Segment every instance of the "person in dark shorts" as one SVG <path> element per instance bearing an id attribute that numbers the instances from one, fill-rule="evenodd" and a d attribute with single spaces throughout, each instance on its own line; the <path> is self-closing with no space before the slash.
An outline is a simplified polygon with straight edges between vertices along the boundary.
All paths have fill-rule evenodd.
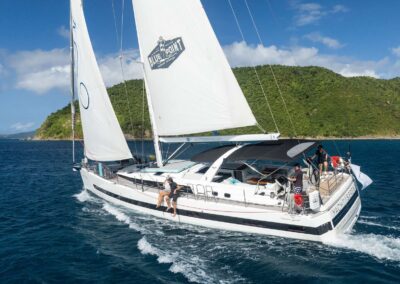
<path id="1" fill-rule="evenodd" d="M 171 179 L 173 178 L 169 178 L 170 185 L 171 191 L 169 195 L 169 199 L 172 200 L 173 210 L 173 217 L 177 216 L 176 215 L 177 209 L 177 200 L 179 196 L 179 191 L 182 187 L 183 186 L 179 186 Z M 172 208 L 168 207 L 170 208 L 167 208 L 167 211 Z"/>
<path id="2" fill-rule="evenodd" d="M 317 149 L 315 153 L 311 158 L 311 160 L 315 159 L 316 157 L 316 161 L 318 165 L 319 173 L 320 178 L 322 174 L 322 173 L 327 171 L 328 167 L 328 156 L 327 152 L 323 148 L 322 144 L 320 144 Z"/>
<path id="3" fill-rule="evenodd" d="M 299 164 L 298 163 L 294 165 L 295 169 L 294 176 L 288 178 L 289 181 L 293 182 L 294 192 L 295 193 L 302 193 L 303 189 L 303 173 Z"/>

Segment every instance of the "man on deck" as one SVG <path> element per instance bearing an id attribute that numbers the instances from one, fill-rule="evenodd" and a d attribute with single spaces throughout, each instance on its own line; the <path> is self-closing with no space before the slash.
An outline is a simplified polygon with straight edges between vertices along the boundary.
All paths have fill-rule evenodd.
<path id="1" fill-rule="evenodd" d="M 303 173 L 302 171 L 299 163 L 295 164 L 295 169 L 294 176 L 288 178 L 289 181 L 293 182 L 294 192 L 295 193 L 302 193 L 303 189 Z"/>
<path id="2" fill-rule="evenodd" d="M 315 153 L 311 158 L 311 160 L 316 159 L 318 165 L 319 173 L 320 178 L 324 170 L 325 174 L 328 168 L 328 156 L 327 152 L 323 148 L 322 144 L 319 144 L 317 149 Z"/>

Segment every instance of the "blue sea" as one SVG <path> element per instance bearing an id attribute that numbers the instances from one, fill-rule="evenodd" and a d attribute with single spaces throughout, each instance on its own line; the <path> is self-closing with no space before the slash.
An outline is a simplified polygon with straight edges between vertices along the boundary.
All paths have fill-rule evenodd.
<path id="1" fill-rule="evenodd" d="M 9 283 L 203 283 L 400 283 L 400 141 L 345 141 L 325 143 L 330 154 L 345 153 L 350 145 L 354 164 L 362 165 L 362 170 L 374 180 L 373 184 L 362 192 L 363 207 L 361 216 L 352 233 L 326 244 L 241 233 L 213 230 L 201 227 L 173 223 L 127 210 L 106 202 L 83 191 L 79 173 L 71 171 L 71 142 L 0 141 L 0 283 Z M 132 149 L 141 149 L 142 143 L 130 143 Z M 147 142 L 143 145 L 146 152 L 151 151 L 151 143 Z"/>

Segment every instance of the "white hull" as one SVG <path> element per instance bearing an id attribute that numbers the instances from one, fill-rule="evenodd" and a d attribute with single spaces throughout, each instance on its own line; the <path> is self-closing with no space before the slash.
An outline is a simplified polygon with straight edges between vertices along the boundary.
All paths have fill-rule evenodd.
<path id="1" fill-rule="evenodd" d="M 180 197 L 178 201 L 178 215 L 173 218 L 171 213 L 166 213 L 164 205 L 159 209 L 155 208 L 157 193 L 145 190 L 141 188 L 121 183 L 116 180 L 107 180 L 82 167 L 81 174 L 85 189 L 110 202 L 147 214 L 173 221 L 219 229 L 276 236 L 290 238 L 323 242 L 328 241 L 336 235 L 350 231 L 357 220 L 361 209 L 361 202 L 356 188 L 352 179 L 343 185 L 341 189 L 337 191 L 338 197 L 336 202 L 322 212 L 307 215 L 299 214 L 290 214 L 277 208 L 261 209 L 257 207 L 219 203 L 213 200 L 199 199 Z"/>
<path id="2" fill-rule="evenodd" d="M 85 189 L 106 200 L 148 214 L 174 221 L 222 229 L 315 241 L 327 241 L 336 234 L 351 230 L 359 215 L 361 204 L 355 182 L 346 171 L 340 172 L 340 180 L 335 174 L 330 181 L 321 176 L 318 180 L 318 189 L 311 181 L 311 166 L 309 170 L 309 179 L 302 191 L 308 199 L 308 208 L 302 195 L 297 196 L 298 206 L 293 205 L 294 200 L 287 182 L 281 183 L 279 179 L 289 177 L 289 162 L 294 161 L 314 145 L 312 141 L 286 140 L 276 141 L 280 134 L 230 136 L 224 137 L 172 137 L 183 135 L 250 126 L 258 124 L 226 59 L 199 0 L 185 1 L 133 0 L 141 56 L 146 55 L 142 59 L 150 119 L 152 125 L 157 166 L 138 164 L 129 165 L 118 172 L 119 177 L 103 163 L 121 161 L 120 166 L 127 163 L 132 157 L 106 91 L 94 54 L 84 18 L 82 0 L 71 0 L 71 90 L 74 98 L 76 89 L 78 93 L 85 147 L 85 161 L 81 173 Z M 178 214 L 175 218 L 169 213 L 165 213 L 165 206 L 156 209 L 157 188 L 170 176 L 187 194 L 178 199 Z M 207 142 L 211 141 L 242 142 L 213 148 L 194 156 L 191 160 L 173 162 L 172 158 L 189 142 Z M 160 141 L 184 143 L 166 160 L 162 160 Z M 261 171 L 244 161 L 267 161 Z M 179 112 L 171 111 L 168 101 L 174 101 Z M 323 194 L 323 182 L 327 183 L 328 192 Z M 87 159 L 103 162 L 88 163 Z M 286 165 L 277 167 L 277 161 Z M 171 15 L 177 16 L 170 22 Z M 253 144 L 255 140 L 264 142 Z M 320 197 L 325 204 L 320 204 Z M 103 170 L 109 172 L 103 175 Z"/>

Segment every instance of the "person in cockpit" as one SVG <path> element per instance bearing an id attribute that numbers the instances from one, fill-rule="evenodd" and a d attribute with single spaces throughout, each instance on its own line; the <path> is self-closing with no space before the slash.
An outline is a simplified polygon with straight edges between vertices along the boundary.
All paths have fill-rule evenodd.
<path id="1" fill-rule="evenodd" d="M 293 187 L 294 193 L 302 193 L 303 189 L 303 173 L 302 171 L 299 163 L 296 163 L 294 167 L 294 175 L 288 178 L 289 181 L 293 182 Z"/>

